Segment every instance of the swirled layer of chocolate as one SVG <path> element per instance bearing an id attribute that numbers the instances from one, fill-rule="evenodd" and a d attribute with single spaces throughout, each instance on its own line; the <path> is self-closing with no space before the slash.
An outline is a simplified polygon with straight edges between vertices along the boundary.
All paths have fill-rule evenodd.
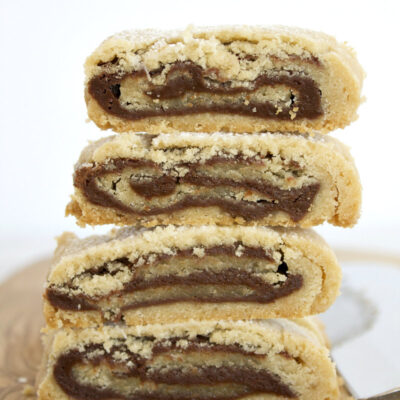
<path id="1" fill-rule="evenodd" d="M 155 85 L 150 82 L 148 76 L 154 77 L 162 73 L 163 68 L 158 69 L 147 72 L 142 70 L 131 73 L 103 73 L 92 78 L 88 84 L 88 91 L 105 112 L 124 119 L 135 120 L 157 116 L 171 116 L 204 113 L 208 112 L 260 117 L 266 119 L 286 120 L 307 118 L 312 119 L 320 117 L 323 113 L 321 102 L 321 92 L 313 79 L 297 72 L 282 69 L 258 76 L 255 80 L 247 82 L 241 86 L 229 81 L 219 80 L 219 72 L 216 68 L 205 70 L 200 66 L 190 61 L 182 62 L 174 62 L 166 75 L 166 82 L 162 85 Z M 148 99 L 152 106 L 143 102 L 142 106 L 133 108 L 130 104 L 122 104 L 121 99 L 121 89 L 126 78 L 135 80 L 137 87 L 143 97 Z M 261 88 L 283 86 L 290 92 L 289 103 L 275 104 L 270 100 L 260 100 L 254 96 Z M 171 99 L 183 100 L 177 103 L 170 103 Z M 199 100 L 199 95 L 208 95 L 210 99 L 206 97 Z M 240 98 L 244 95 L 248 100 L 244 101 Z M 232 95 L 239 98 L 232 100 Z M 228 96 L 230 101 L 224 101 Z"/>
<path id="2" fill-rule="evenodd" d="M 303 284 L 303 279 L 301 275 L 288 273 L 288 267 L 283 260 L 277 268 L 277 273 L 285 278 L 281 282 L 273 284 L 267 282 L 255 274 L 245 270 L 230 267 L 216 271 L 212 271 L 212 266 L 202 271 L 195 271 L 186 275 L 163 275 L 148 279 L 139 278 L 134 274 L 129 282 L 124 283 L 123 289 L 96 298 L 83 294 L 73 295 L 54 286 L 50 286 L 46 291 L 46 296 L 51 305 L 59 309 L 78 311 L 98 310 L 103 311 L 98 303 L 101 299 L 114 297 L 121 299 L 121 311 L 156 305 L 184 302 L 214 303 L 231 302 L 252 302 L 262 304 L 266 304 L 283 297 L 287 296 L 301 288 Z M 171 287 L 176 287 L 172 297 L 152 298 L 150 293 L 144 300 L 123 303 L 122 296 L 149 289 Z M 249 260 L 263 260 L 267 263 L 274 262 L 273 258 L 261 248 L 256 248 L 240 245 L 240 258 L 244 257 Z M 169 261 L 190 257 L 198 259 L 193 253 L 193 249 L 178 250 L 174 256 L 165 254 L 152 256 L 152 261 L 147 261 L 139 268 L 146 268 L 146 265 Z M 204 249 L 204 256 L 229 256 L 234 260 L 238 245 L 231 246 L 221 245 Z M 219 289 L 211 293 L 206 292 L 202 295 L 191 291 L 180 294 L 179 287 L 198 287 L 202 285 L 208 285 Z M 99 276 L 103 273 L 109 273 L 105 265 L 84 272 Z M 220 290 L 228 285 L 233 288 L 246 288 L 245 294 L 240 290 L 234 291 L 228 295 Z M 135 264 L 124 258 L 115 261 L 131 268 L 135 268 Z M 65 288 L 72 287 L 73 283 L 67 283 Z"/>
<path id="3" fill-rule="evenodd" d="M 235 400 L 250 395 L 270 393 L 287 398 L 297 398 L 296 393 L 286 384 L 282 382 L 279 376 L 264 369 L 256 369 L 249 366 L 233 365 L 229 362 L 219 366 L 209 364 L 202 366 L 197 365 L 190 368 L 184 368 L 178 364 L 185 361 L 185 354 L 208 353 L 210 361 L 215 354 L 221 355 L 228 360 L 230 355 L 243 354 L 249 359 L 261 358 L 265 356 L 246 351 L 238 345 L 225 345 L 210 343 L 207 338 L 200 335 L 196 338 L 188 340 L 184 348 L 177 346 L 177 342 L 183 338 L 172 338 L 165 342 L 160 342 L 153 347 L 152 357 L 147 359 L 141 357 L 137 354 L 133 353 L 124 345 L 114 345 L 109 352 L 105 352 L 101 345 L 88 345 L 83 350 L 73 349 L 58 357 L 52 373 L 57 383 L 65 393 L 75 399 L 84 400 L 98 399 L 155 400 Z M 80 382 L 72 370 L 80 365 L 97 367 L 101 364 L 107 366 L 110 377 L 106 386 Z M 163 354 L 179 354 L 174 365 L 151 367 L 153 358 Z M 139 379 L 139 384 L 126 386 L 124 391 L 116 384 L 112 384 L 113 376 L 124 386 L 123 381 L 133 377 Z M 124 355 L 123 361 L 118 356 L 114 357 L 115 353 Z"/>
<path id="4" fill-rule="evenodd" d="M 188 173 L 180 178 L 160 169 L 162 168 L 152 161 L 136 159 L 113 159 L 106 163 L 93 166 L 83 166 L 75 171 L 74 180 L 74 185 L 81 190 L 88 200 L 93 204 L 105 207 L 109 207 L 129 215 L 150 216 L 171 213 L 189 208 L 216 206 L 233 217 L 241 217 L 249 221 L 261 219 L 273 212 L 282 211 L 288 214 L 294 222 L 300 221 L 308 211 L 320 187 L 320 183 L 313 183 L 305 185 L 299 188 L 283 189 L 260 179 L 244 179 L 239 181 L 223 177 L 208 176 L 198 172 L 197 168 L 203 164 L 196 163 L 180 165 L 189 169 Z M 213 197 L 200 194 L 187 194 L 182 198 L 165 206 L 149 206 L 141 209 L 125 204 L 114 195 L 99 187 L 96 180 L 104 175 L 121 173 L 126 168 L 134 169 L 149 168 L 160 174 L 142 181 L 130 180 L 130 187 L 137 194 L 147 199 L 171 195 L 181 183 L 207 188 L 230 187 L 253 191 L 269 198 L 255 201 L 238 200 L 220 196 L 216 193 Z M 233 162 L 247 164 L 257 161 L 239 159 L 235 160 L 218 157 L 207 162 L 212 163 L 228 164 Z"/>

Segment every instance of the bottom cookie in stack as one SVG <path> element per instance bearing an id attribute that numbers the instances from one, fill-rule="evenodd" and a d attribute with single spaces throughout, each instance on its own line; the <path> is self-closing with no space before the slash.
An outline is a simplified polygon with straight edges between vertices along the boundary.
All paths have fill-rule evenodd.
<path id="1" fill-rule="evenodd" d="M 339 398 L 339 386 L 334 366 L 330 359 L 325 338 L 319 325 L 313 318 L 295 320 L 277 319 L 250 321 L 229 321 L 207 322 L 193 321 L 174 324 L 160 324 L 130 327 L 115 325 L 96 328 L 59 330 L 45 336 L 46 355 L 43 363 L 38 394 L 40 400 L 64 400 L 68 399 L 185 400 L 282 399 L 333 400 Z"/>

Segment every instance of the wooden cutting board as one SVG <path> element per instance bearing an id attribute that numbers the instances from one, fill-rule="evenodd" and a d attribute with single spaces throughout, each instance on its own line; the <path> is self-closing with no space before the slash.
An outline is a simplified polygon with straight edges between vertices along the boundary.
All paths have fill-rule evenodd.
<path id="1" fill-rule="evenodd" d="M 34 386 L 37 370 L 41 360 L 42 350 L 40 339 L 40 330 L 44 323 L 42 315 L 42 294 L 45 277 L 50 265 L 50 260 L 46 259 L 36 263 L 22 270 L 0 285 L 0 400 L 20 400 L 32 398 L 22 394 L 27 385 Z"/>

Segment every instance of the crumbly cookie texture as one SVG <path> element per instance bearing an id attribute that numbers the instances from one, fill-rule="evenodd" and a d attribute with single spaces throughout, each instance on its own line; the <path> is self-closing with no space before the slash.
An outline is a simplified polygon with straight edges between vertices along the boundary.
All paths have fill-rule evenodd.
<path id="1" fill-rule="evenodd" d="M 155 133 L 182 131 L 213 132 L 217 131 L 240 132 L 263 132 L 267 131 L 314 132 L 325 133 L 345 126 L 356 119 L 364 75 L 352 49 L 325 34 L 296 28 L 275 27 L 229 26 L 227 27 L 201 28 L 190 27 L 183 31 L 160 31 L 152 30 L 124 31 L 108 38 L 88 58 L 85 65 L 86 79 L 85 95 L 89 117 L 102 129 L 111 128 L 117 132 L 140 131 Z"/>
<path id="2" fill-rule="evenodd" d="M 46 354 L 42 369 L 38 394 L 40 400 L 56 400 L 77 399 L 83 396 L 97 398 L 107 393 L 109 397 L 127 398 L 188 399 L 261 399 L 278 400 L 284 398 L 292 398 L 312 400 L 338 400 L 339 390 L 334 366 L 330 359 L 324 338 L 319 325 L 310 319 L 296 320 L 272 319 L 255 321 L 229 321 L 207 322 L 191 321 L 179 324 L 126 327 L 113 326 L 96 329 L 60 330 L 45 338 Z"/>
<path id="3" fill-rule="evenodd" d="M 341 271 L 333 252 L 315 232 L 296 229 L 257 227 L 181 227 L 169 226 L 138 230 L 124 228 L 103 236 L 92 236 L 82 240 L 70 233 L 64 233 L 60 238 L 53 265 L 47 280 L 44 298 L 44 313 L 49 328 L 98 326 L 106 322 L 124 321 L 128 326 L 154 323 L 168 323 L 193 319 L 205 320 L 288 317 L 300 317 L 325 311 L 333 302 L 338 295 L 341 279 Z"/>
<path id="4" fill-rule="evenodd" d="M 173 224 L 180 225 L 259 225 L 311 227 L 326 221 L 342 227 L 353 226 L 359 218 L 361 199 L 361 186 L 355 165 L 347 147 L 334 138 L 318 135 L 312 136 L 271 133 L 251 134 L 213 133 L 179 133 L 159 135 L 150 135 L 126 133 L 105 138 L 91 144 L 84 149 L 75 168 L 74 180 L 75 192 L 65 213 L 76 216 L 79 225 L 107 224 L 152 226 Z"/>

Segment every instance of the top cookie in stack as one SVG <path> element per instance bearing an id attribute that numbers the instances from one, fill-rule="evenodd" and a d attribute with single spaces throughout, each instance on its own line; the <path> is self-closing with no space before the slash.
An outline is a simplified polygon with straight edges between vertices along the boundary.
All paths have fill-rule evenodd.
<path id="1" fill-rule="evenodd" d="M 281 27 L 268 28 L 236 27 L 200 28 L 181 31 L 160 32 L 153 30 L 122 32 L 105 40 L 86 61 L 86 95 L 89 117 L 102 129 L 111 128 L 118 132 L 139 131 L 158 133 L 181 131 L 250 133 L 261 132 L 326 133 L 335 129 L 345 127 L 357 117 L 356 111 L 360 103 L 363 72 L 351 49 L 325 34 L 298 29 Z"/>

